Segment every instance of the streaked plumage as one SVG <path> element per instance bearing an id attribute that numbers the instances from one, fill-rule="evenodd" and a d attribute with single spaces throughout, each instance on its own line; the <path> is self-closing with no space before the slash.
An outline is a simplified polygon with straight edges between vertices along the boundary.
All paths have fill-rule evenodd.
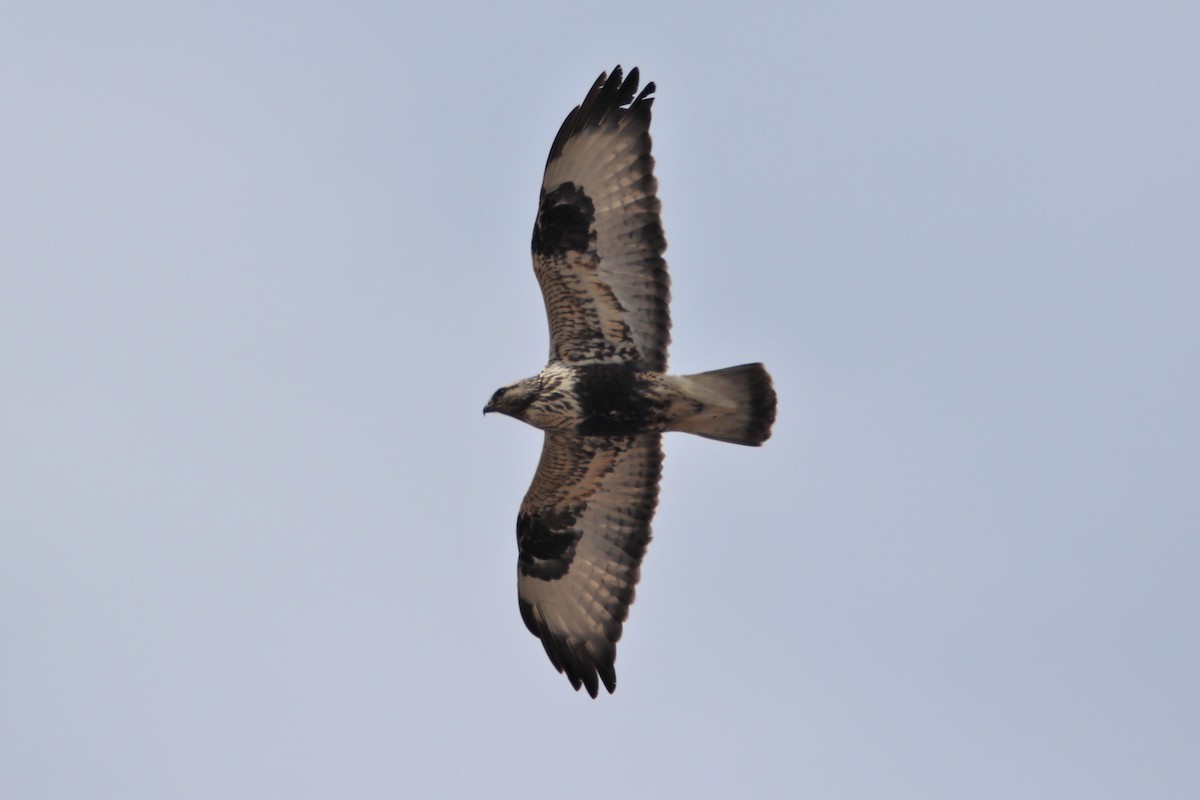
<path id="1" fill-rule="evenodd" d="M 550 330 L 550 360 L 542 373 L 498 390 L 485 408 L 518 418 L 546 431 L 541 459 L 518 515 L 518 590 L 520 613 L 530 631 L 540 638 L 552 663 L 578 690 L 582 685 L 595 698 L 601 682 L 610 693 L 615 690 L 615 646 L 632 602 L 656 504 L 662 463 L 661 432 L 676 430 L 740 444 L 759 445 L 769 437 L 777 405 L 769 374 L 757 363 L 689 376 L 666 375 L 670 325 L 669 288 L 649 132 L 653 82 L 637 94 L 638 69 L 623 79 L 620 67 L 599 76 L 582 104 L 568 115 L 550 148 L 532 240 L 534 270 L 543 293 Z"/>

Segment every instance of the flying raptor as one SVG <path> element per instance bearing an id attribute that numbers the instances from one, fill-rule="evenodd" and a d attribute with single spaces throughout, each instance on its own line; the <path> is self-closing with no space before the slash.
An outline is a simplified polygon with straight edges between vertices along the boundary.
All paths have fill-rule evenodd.
<path id="1" fill-rule="evenodd" d="M 542 291 L 550 329 L 549 364 L 537 375 L 497 390 L 484 408 L 520 419 L 544 431 L 542 456 L 517 518 L 519 609 L 527 628 L 540 639 L 551 662 L 578 689 L 582 686 L 595 698 L 600 684 L 614 692 L 616 646 L 633 599 L 658 497 L 663 431 L 681 431 L 732 443 L 758 446 L 769 438 L 777 409 L 771 378 L 760 363 L 686 376 L 667 375 L 669 281 L 649 130 L 654 83 L 638 92 L 638 69 L 623 78 L 620 66 L 609 75 L 601 74 L 580 105 L 567 116 L 552 144 L 544 174 L 532 240 L 533 267 Z"/>

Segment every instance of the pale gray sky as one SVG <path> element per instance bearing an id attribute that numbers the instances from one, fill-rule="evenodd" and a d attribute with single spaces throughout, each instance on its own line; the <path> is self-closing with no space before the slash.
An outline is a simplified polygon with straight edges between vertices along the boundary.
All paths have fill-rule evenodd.
<path id="1" fill-rule="evenodd" d="M 1193 798 L 1200 783 L 1200 324 L 1200 7 L 1193 3 L 822 4 L 504 3 L 23 3 L 0 10 L 0 796 L 8 798 L 423 797 Z M 619 691 L 596 701 L 571 691 L 518 618 L 514 514 L 537 461 L 540 433 L 479 411 L 495 387 L 541 368 L 547 332 L 527 253 L 541 169 L 557 126 L 599 73 L 620 62 L 659 84 L 653 131 L 674 286 L 672 367 L 689 372 L 763 359 L 781 394 L 775 437 L 760 451 L 670 435 L 656 530 L 618 660 Z"/>

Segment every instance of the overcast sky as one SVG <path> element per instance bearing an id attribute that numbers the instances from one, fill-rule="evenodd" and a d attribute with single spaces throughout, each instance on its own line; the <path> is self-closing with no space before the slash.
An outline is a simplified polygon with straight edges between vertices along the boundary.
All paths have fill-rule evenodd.
<path id="1" fill-rule="evenodd" d="M 523 3 L 6 3 L 0 18 L 0 796 L 8 798 L 782 797 L 795 798 L 1196 798 L 1200 778 L 1200 7 L 1194 2 L 964 3 Z M 542 368 L 546 321 L 527 255 L 542 166 L 556 128 L 599 73 L 619 63 L 658 83 L 652 128 L 674 293 L 672 368 L 690 372 L 764 360 L 781 396 L 774 438 L 759 450 L 671 434 L 653 539 L 617 661 L 618 693 L 593 701 L 558 676 L 517 614 L 514 521 L 542 444 L 537 430 L 479 412 L 494 388 Z"/>

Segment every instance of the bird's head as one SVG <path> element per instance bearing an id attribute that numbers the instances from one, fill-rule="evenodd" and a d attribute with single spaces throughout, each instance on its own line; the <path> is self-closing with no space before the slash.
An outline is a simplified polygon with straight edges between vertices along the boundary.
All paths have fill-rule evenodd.
<path id="1" fill-rule="evenodd" d="M 528 378 L 498 389 L 485 406 L 483 411 L 485 415 L 490 412 L 499 412 L 518 419 L 525 419 L 525 413 L 539 394 L 541 387 L 541 380 L 540 376 Z"/>

